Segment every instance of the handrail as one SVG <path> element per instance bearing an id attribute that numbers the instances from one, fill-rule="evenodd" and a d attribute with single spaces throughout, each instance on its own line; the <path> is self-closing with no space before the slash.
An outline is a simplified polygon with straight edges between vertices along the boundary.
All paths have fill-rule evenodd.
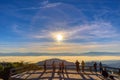
<path id="1" fill-rule="evenodd" d="M 18 72 L 25 72 L 29 70 L 29 68 L 27 67 L 21 67 L 17 68 L 14 68 L 10 70 L 10 80 L 12 80 L 12 76 L 18 74 Z M 119 78 L 120 74 L 120 68 L 117 68 L 104 66 L 102 67 L 107 69 L 107 71 L 110 71 L 108 69 L 112 69 L 116 70 L 118 74 L 117 75 L 111 74 L 109 74 L 115 77 L 115 78 Z M 84 71 L 88 71 L 92 72 L 96 71 L 94 69 L 94 66 L 84 66 Z M 75 65 L 65 65 L 65 70 L 71 69 L 70 70 L 74 69 L 75 71 L 76 67 Z M 47 69 L 53 69 L 51 67 L 53 66 L 51 65 L 47 65 L 47 67 L 46 65 Z M 99 70 L 100 66 L 97 66 L 97 71 L 100 71 L 100 68 Z M 44 65 L 40 65 L 38 66 L 44 67 Z M 81 64 L 80 67 L 79 65 L 80 69 L 82 68 Z M 56 68 L 59 68 L 59 66 L 56 66 Z M 50 68 L 48 68 L 48 67 L 49 67 Z"/>
<path id="2" fill-rule="evenodd" d="M 29 68 L 24 67 L 20 67 L 18 68 L 14 68 L 10 70 L 10 74 L 13 75 L 20 71 L 21 72 L 23 72 L 29 70 Z M 109 69 L 113 69 L 117 71 L 119 75 L 120 73 L 120 68 L 117 68 L 104 66 L 102 67 L 105 68 L 108 70 Z M 84 66 L 84 70 L 94 71 L 94 66 Z M 75 65 L 65 65 L 65 68 L 68 69 L 76 69 Z M 46 65 L 47 69 L 53 69 L 51 67 L 53 66 L 51 65 Z M 100 66 L 97 66 L 97 69 L 99 71 L 98 67 L 99 69 L 100 67 Z M 58 66 L 56 66 L 56 69 L 60 67 Z M 80 65 L 79 67 L 81 68 L 83 66 Z M 44 65 L 38 65 L 42 67 Z"/>

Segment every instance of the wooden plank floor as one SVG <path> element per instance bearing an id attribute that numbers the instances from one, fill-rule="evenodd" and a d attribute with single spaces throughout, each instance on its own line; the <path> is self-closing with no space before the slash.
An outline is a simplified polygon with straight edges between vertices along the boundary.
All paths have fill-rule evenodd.
<path id="1" fill-rule="evenodd" d="M 78 73 L 78 72 L 74 70 L 68 70 L 63 72 L 65 73 L 61 73 L 59 74 L 57 69 L 54 73 L 52 70 L 48 70 L 44 71 L 42 70 L 38 70 L 36 71 L 30 71 L 19 74 L 12 76 L 11 77 L 12 80 L 104 80 L 102 76 L 101 77 L 100 73 L 98 73 L 92 72 L 94 73 L 90 72 L 82 72 Z"/>

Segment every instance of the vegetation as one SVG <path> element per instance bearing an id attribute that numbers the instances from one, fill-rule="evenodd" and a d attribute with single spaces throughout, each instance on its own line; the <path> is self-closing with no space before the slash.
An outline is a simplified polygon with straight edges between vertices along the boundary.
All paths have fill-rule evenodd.
<path id="1" fill-rule="evenodd" d="M 4 63 L 0 63 L 0 78 L 2 78 L 4 80 L 9 80 L 10 75 L 10 71 L 11 69 L 15 69 L 15 71 L 13 71 L 17 74 L 18 73 L 24 72 L 29 70 L 33 70 L 40 69 L 42 68 L 35 64 L 31 64 L 20 62 L 8 63 L 2 62 Z M 18 67 L 18 71 L 17 69 Z M 19 68 L 20 68 L 20 69 L 19 70 Z"/>

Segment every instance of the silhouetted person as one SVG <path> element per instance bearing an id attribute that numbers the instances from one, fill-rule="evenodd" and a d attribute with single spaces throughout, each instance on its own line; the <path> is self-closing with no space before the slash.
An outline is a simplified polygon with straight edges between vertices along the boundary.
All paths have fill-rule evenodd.
<path id="1" fill-rule="evenodd" d="M 99 66 L 100 74 L 102 71 L 102 67 L 103 69 L 102 64 L 100 61 Z"/>
<path id="2" fill-rule="evenodd" d="M 82 72 L 84 72 L 85 62 L 83 60 L 81 63 L 82 68 Z"/>
<path id="3" fill-rule="evenodd" d="M 65 66 L 63 61 L 62 60 L 61 68 L 62 74 L 64 72 L 64 68 Z"/>
<path id="4" fill-rule="evenodd" d="M 52 64 L 53 70 L 54 73 L 56 68 L 55 62 L 54 60 Z"/>
<path id="5" fill-rule="evenodd" d="M 62 65 L 61 61 L 60 63 L 59 61 L 59 69 L 58 74 L 61 73 Z"/>
<path id="6" fill-rule="evenodd" d="M 46 71 L 46 62 L 45 60 L 43 67 L 44 65 L 44 71 Z"/>
<path id="7" fill-rule="evenodd" d="M 94 69 L 96 73 L 97 71 L 97 63 L 95 62 L 93 66 L 94 66 Z"/>
<path id="8" fill-rule="evenodd" d="M 108 78 L 108 73 L 105 68 L 102 70 L 102 74 L 104 78 Z"/>
<path id="9" fill-rule="evenodd" d="M 75 63 L 76 65 L 76 71 L 79 72 L 80 70 L 79 64 L 80 64 L 77 59 Z"/>

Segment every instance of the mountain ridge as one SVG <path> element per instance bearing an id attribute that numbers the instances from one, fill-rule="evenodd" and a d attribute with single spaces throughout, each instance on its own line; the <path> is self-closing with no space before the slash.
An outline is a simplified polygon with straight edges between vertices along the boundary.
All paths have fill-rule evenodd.
<path id="1" fill-rule="evenodd" d="M 93 52 L 79 53 L 33 53 L 35 52 L 29 53 L 23 53 L 17 52 L 19 53 L 15 52 L 17 53 L 0 53 L 0 56 L 120 56 L 120 52 Z"/>

